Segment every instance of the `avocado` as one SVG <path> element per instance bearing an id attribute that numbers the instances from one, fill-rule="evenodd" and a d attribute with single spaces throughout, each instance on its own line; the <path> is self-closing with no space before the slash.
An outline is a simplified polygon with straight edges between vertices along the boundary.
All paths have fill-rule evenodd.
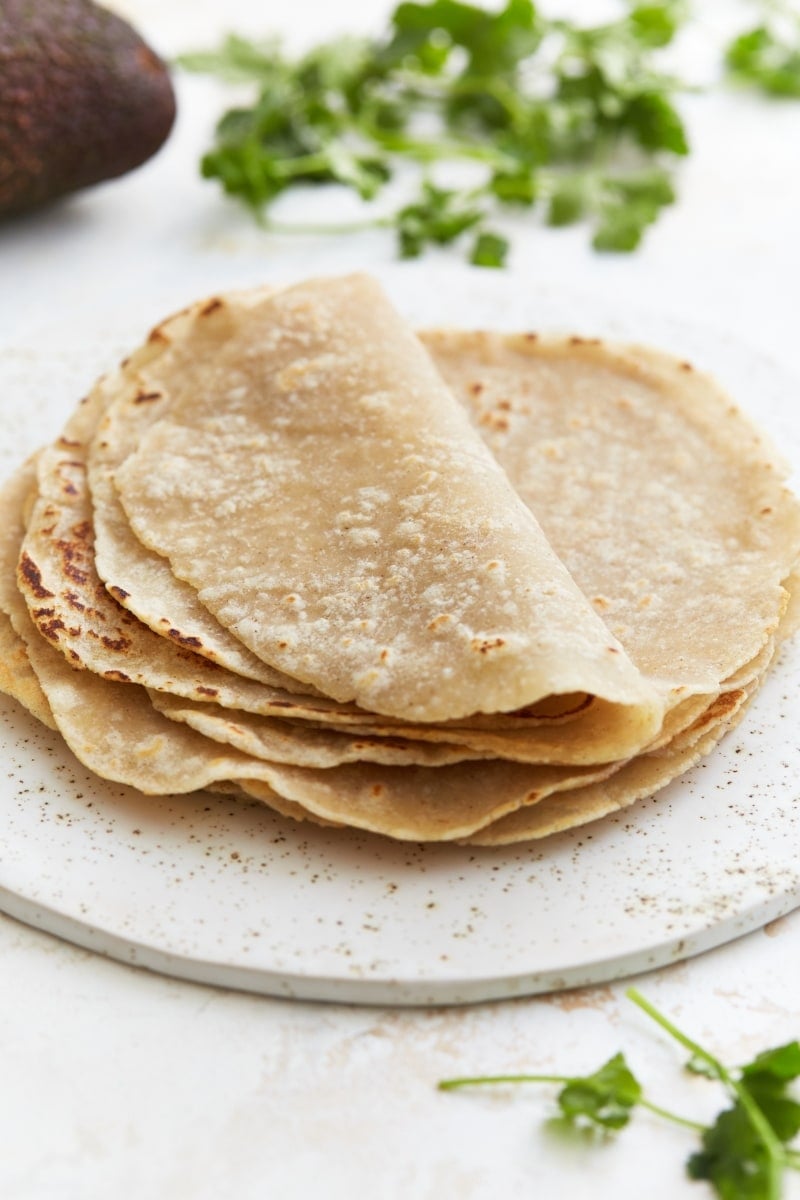
<path id="1" fill-rule="evenodd" d="M 0 218 L 28 210 L 65 194 L 120 175 L 143 163 L 161 146 L 173 125 L 176 102 L 166 66 L 126 21 L 88 0 L 0 0 Z"/>

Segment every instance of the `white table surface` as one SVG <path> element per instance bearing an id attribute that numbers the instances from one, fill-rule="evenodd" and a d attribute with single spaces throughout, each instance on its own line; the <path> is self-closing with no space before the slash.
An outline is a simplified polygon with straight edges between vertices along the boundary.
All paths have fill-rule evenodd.
<path id="1" fill-rule="evenodd" d="M 109 962 L 0 916 L 0 1195 L 5 1200 L 261 1197 L 489 1198 L 546 1197 L 678 1200 L 711 1194 L 685 1179 L 682 1167 L 693 1137 L 642 1114 L 614 1145 L 564 1146 L 542 1129 L 550 1108 L 549 1090 L 444 1096 L 433 1087 L 442 1076 L 481 1071 L 588 1071 L 622 1048 L 656 1100 L 691 1115 L 708 1116 L 719 1107 L 711 1084 L 680 1074 L 681 1054 L 624 999 L 624 984 L 464 1009 L 416 1010 L 362 1009 L 265 999 L 170 980 Z M 694 151 L 682 172 L 679 201 L 633 258 L 592 255 L 584 230 L 517 232 L 509 277 L 522 288 L 559 284 L 732 332 L 800 375 L 800 104 L 780 106 L 719 89 L 684 99 Z M 211 86 L 199 79 L 180 79 L 181 116 L 171 142 L 151 164 L 122 180 L 0 229 L 0 328 L 4 342 L 52 328 L 65 318 L 88 338 L 99 313 L 119 307 L 153 320 L 183 300 L 226 287 L 386 263 L 394 256 L 390 237 L 376 233 L 324 241 L 267 238 L 196 176 L 195 162 L 220 101 Z M 726 947 L 643 977 L 637 983 L 652 1001 L 733 1063 L 800 1034 L 800 912 Z M 244 0 L 126 0 L 117 4 L 165 55 L 202 44 L 226 26 L 257 33 L 269 19 L 298 45 L 337 30 L 379 28 L 388 6 L 381 2 L 298 0 L 272 11 Z M 721 32 L 747 20 L 747 8 L 704 0 L 703 21 L 676 55 L 682 68 L 706 79 Z M 570 6 L 594 17 L 609 6 L 587 0 Z M 796 1178 L 785 1194 L 800 1196 Z"/>

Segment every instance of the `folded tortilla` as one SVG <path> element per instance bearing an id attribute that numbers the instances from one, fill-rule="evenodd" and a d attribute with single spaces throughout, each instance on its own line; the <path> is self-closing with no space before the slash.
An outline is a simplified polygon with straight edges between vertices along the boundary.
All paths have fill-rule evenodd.
<path id="1" fill-rule="evenodd" d="M 444 722 L 478 713 L 513 712 L 553 694 L 585 692 L 607 702 L 621 728 L 619 750 L 631 750 L 651 737 L 661 718 L 662 703 L 581 593 L 414 337 L 371 280 L 355 277 L 309 283 L 269 296 L 245 310 L 225 300 L 201 310 L 191 328 L 142 371 L 148 388 L 166 398 L 159 415 L 114 477 L 132 527 L 143 543 L 169 559 L 174 575 L 194 586 L 202 603 L 261 660 L 341 702 L 352 702 L 374 713 L 413 722 Z"/>
<path id="2" fill-rule="evenodd" d="M 120 604 L 98 576 L 94 554 L 93 528 L 97 505 L 93 505 L 86 480 L 86 442 L 105 409 L 106 397 L 96 389 L 73 417 L 60 438 L 38 456 L 37 478 L 19 557 L 17 583 L 38 632 L 76 668 L 85 669 L 114 682 L 139 685 L 187 700 L 213 702 L 239 714 L 240 722 L 246 714 L 316 723 L 322 730 L 342 727 L 366 736 L 362 723 L 376 722 L 372 734 L 395 738 L 407 735 L 420 742 L 451 744 L 448 760 L 501 755 L 518 761 L 586 764 L 616 760 L 626 745 L 625 735 L 641 740 L 641 715 L 635 708 L 621 709 L 571 693 L 513 715 L 484 716 L 422 727 L 378 716 L 320 695 L 297 681 L 288 680 L 297 693 L 233 673 L 199 654 L 169 625 L 160 636 Z M 444 752 L 418 748 L 417 762 L 444 761 Z M 279 684 L 285 677 L 265 666 Z M 464 750 L 457 756 L 453 742 Z M 575 724 L 569 732 L 559 726 Z"/>

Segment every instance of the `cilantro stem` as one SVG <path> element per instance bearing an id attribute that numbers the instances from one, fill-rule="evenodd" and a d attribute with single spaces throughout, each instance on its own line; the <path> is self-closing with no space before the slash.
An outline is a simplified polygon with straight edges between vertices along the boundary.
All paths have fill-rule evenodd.
<path id="1" fill-rule="evenodd" d="M 437 1085 L 439 1090 L 447 1091 L 469 1086 L 532 1083 L 549 1083 L 565 1085 L 570 1082 L 570 1077 L 558 1075 L 534 1074 L 524 1074 L 516 1075 L 510 1074 L 508 1075 L 468 1077 L 458 1077 L 439 1081 Z"/>
<path id="2" fill-rule="evenodd" d="M 460 1077 L 439 1081 L 438 1090 L 449 1091 L 471 1086 L 535 1083 L 549 1083 L 563 1085 L 569 1085 L 574 1080 L 569 1076 L 540 1074 L 510 1074 L 495 1076 Z M 696 1132 L 702 1133 L 706 1126 L 674 1113 L 640 1096 L 638 1104 L 658 1116 Z"/>
<path id="3" fill-rule="evenodd" d="M 263 221 L 264 228 L 273 233 L 280 235 L 297 235 L 306 236 L 347 234 L 375 229 L 391 227 L 394 223 L 394 215 L 371 218 L 349 222 L 334 223 L 302 222 L 283 222 L 270 217 L 265 217 Z"/>
<path id="4" fill-rule="evenodd" d="M 727 1073 L 721 1063 L 713 1056 L 676 1027 L 669 1019 L 662 1014 L 635 988 L 628 988 L 625 993 L 627 997 L 658 1024 L 675 1040 L 708 1065 L 720 1079 Z"/>
<path id="5" fill-rule="evenodd" d="M 288 159 L 273 160 L 272 169 L 276 175 L 286 178 L 327 170 L 329 166 L 329 159 L 323 152 L 298 156 Z"/>
<path id="6" fill-rule="evenodd" d="M 395 77 L 398 82 L 406 88 L 406 95 L 439 104 L 444 100 L 458 96 L 472 96 L 489 97 L 497 101 L 504 109 L 513 122 L 519 122 L 524 118 L 525 108 L 520 102 L 518 92 L 501 79 L 483 75 L 456 78 L 448 77 L 444 79 L 426 76 L 421 77 L 418 73 L 398 70 Z"/>
<path id="7" fill-rule="evenodd" d="M 503 107 L 513 123 L 518 124 L 522 122 L 526 111 L 519 100 L 517 91 L 499 79 L 495 79 L 484 76 L 473 78 L 463 78 L 450 85 L 451 96 L 489 96 L 495 100 Z"/>
<path id="8" fill-rule="evenodd" d="M 644 1097 L 641 1097 L 638 1104 L 655 1115 L 663 1118 L 671 1122 L 701 1134 L 705 1131 L 706 1126 L 701 1123 L 685 1118 L 650 1101 Z"/>
<path id="9" fill-rule="evenodd" d="M 736 1080 L 719 1060 L 677 1028 L 669 1019 L 664 1016 L 634 988 L 626 990 L 626 996 L 695 1057 L 707 1064 L 713 1074 L 726 1088 L 731 1096 L 741 1104 L 742 1109 L 761 1140 L 768 1159 L 768 1193 L 764 1200 L 781 1200 L 781 1172 L 788 1162 L 787 1151 L 747 1089 Z"/>
<path id="10" fill-rule="evenodd" d="M 509 167 L 513 161 L 490 146 L 483 146 L 470 142 L 458 140 L 440 140 L 429 142 L 405 137 L 401 135 L 370 128 L 369 135 L 386 150 L 395 153 L 402 154 L 423 163 L 460 158 L 485 163 L 498 168 Z"/>

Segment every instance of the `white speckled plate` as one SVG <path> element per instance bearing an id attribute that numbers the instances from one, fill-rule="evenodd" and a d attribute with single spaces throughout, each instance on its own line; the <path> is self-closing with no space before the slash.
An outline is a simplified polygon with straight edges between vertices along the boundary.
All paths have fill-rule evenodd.
<path id="1" fill-rule="evenodd" d="M 531 846 L 497 850 L 397 845 L 369 836 L 294 825 L 259 807 L 207 795 L 154 799 L 96 780 L 49 734 L 11 702 L 0 699 L 0 909 L 96 951 L 179 977 L 277 995 L 370 1003 L 421 1004 L 456 1003 L 540 992 L 617 978 L 695 954 L 757 927 L 800 904 L 800 756 L 796 721 L 800 650 L 789 646 L 742 724 L 705 763 L 655 797 L 603 822 Z M 800 463 L 796 386 L 779 367 L 731 339 L 653 315 L 614 313 L 606 302 L 547 288 L 528 296 L 502 278 L 454 268 L 428 276 L 399 267 L 381 274 L 400 305 L 415 322 L 568 330 L 650 342 L 709 367 L 791 456 Z M 156 312 L 149 305 L 101 330 L 87 320 L 0 350 L 0 389 L 11 404 L 1 418 L 0 468 L 7 473 L 33 446 L 55 434 L 66 413 L 97 372 L 140 337 L 143 327 L 186 296 L 170 296 Z"/>

